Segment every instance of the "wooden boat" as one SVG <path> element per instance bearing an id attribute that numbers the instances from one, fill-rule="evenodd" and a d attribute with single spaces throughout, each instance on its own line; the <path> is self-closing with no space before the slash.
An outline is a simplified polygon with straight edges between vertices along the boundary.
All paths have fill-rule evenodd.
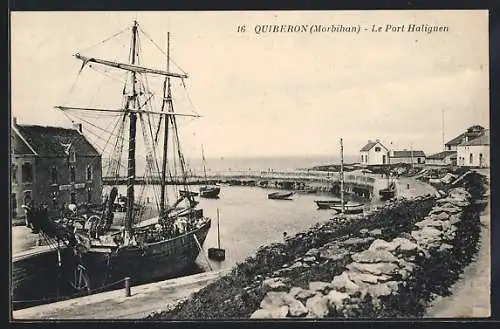
<path id="1" fill-rule="evenodd" d="M 388 186 L 387 188 L 382 189 L 379 191 L 379 195 L 381 200 L 388 200 L 394 197 L 396 193 L 396 186 L 395 182 L 391 182 Z"/>
<path id="2" fill-rule="evenodd" d="M 342 210 L 342 205 L 336 205 L 331 207 L 330 209 L 332 209 L 340 213 L 349 214 L 358 214 L 363 212 L 364 210 L 364 205 L 362 204 L 352 204 L 346 203 L 345 205 L 344 203 L 344 207 Z"/>
<path id="3" fill-rule="evenodd" d="M 217 209 L 217 237 L 218 241 L 217 248 L 209 248 L 208 251 L 208 258 L 218 261 L 222 261 L 225 260 L 225 249 L 220 248 L 220 233 L 219 226 L 220 228 L 219 221 L 219 209 Z"/>
<path id="4" fill-rule="evenodd" d="M 317 205 L 319 210 L 320 209 L 331 209 L 331 207 L 336 206 L 341 204 L 341 200 L 316 200 L 314 201 Z"/>
<path id="5" fill-rule="evenodd" d="M 197 196 L 200 194 L 197 192 L 184 190 L 180 190 L 179 192 L 180 196 L 184 196 L 186 197 L 190 196 L 192 197 Z"/>
<path id="6" fill-rule="evenodd" d="M 279 200 L 291 200 L 291 198 L 294 193 L 295 192 L 275 192 L 268 194 L 268 199 Z"/>
<path id="7" fill-rule="evenodd" d="M 220 187 L 218 186 L 201 186 L 199 192 L 200 190 L 200 197 L 207 198 L 218 198 L 220 193 Z"/>
<path id="8" fill-rule="evenodd" d="M 207 198 L 218 198 L 219 196 L 220 191 L 220 187 L 215 185 L 204 185 L 199 188 L 200 196 L 200 197 Z M 205 162 L 206 162 L 203 148 L 203 144 L 202 146 L 202 156 L 204 173 L 205 181 L 206 182 L 208 181 L 206 171 L 206 167 Z"/>
<path id="9" fill-rule="evenodd" d="M 57 222 L 46 219 L 41 221 L 40 228 L 50 239 L 62 241 L 62 246 L 57 247 L 59 257 L 51 256 L 41 263 L 48 267 L 65 268 L 74 291 L 87 293 L 101 290 L 121 282 L 126 277 L 130 277 L 133 283 L 145 282 L 179 276 L 193 267 L 211 226 L 211 219 L 203 215 L 203 209 L 198 208 L 191 192 L 180 196 L 173 202 L 167 203 L 167 176 L 180 175 L 180 182 L 184 190 L 189 191 L 184 160 L 181 151 L 177 121 L 179 117 L 198 117 L 199 115 L 174 112 L 171 85 L 171 78 L 186 79 L 188 75 L 170 72 L 170 33 L 167 38 L 166 69 L 149 68 L 144 65 L 141 59 L 139 40 L 140 27 L 136 20 L 129 29 L 132 39 L 128 64 L 78 54 L 74 56 L 83 62 L 80 72 L 91 63 L 92 67 L 104 66 L 106 70 L 117 70 L 127 73 L 123 90 L 116 98 L 123 99 L 123 109 L 103 109 L 63 106 L 56 106 L 71 118 L 72 111 L 92 111 L 94 116 L 104 112 L 112 112 L 117 118 L 115 128 L 109 132 L 111 138 L 118 139 L 108 145 L 113 148 L 110 152 L 113 160 L 107 168 L 109 176 L 118 177 L 120 168 L 127 167 L 126 201 L 124 226 L 117 231 L 110 228 L 113 217 L 114 199 L 108 198 L 101 214 L 88 214 L 83 228 L 74 228 L 72 220 L 64 218 Z M 143 137 L 148 165 L 144 177 L 150 182 L 161 173 L 161 186 L 151 184 L 151 188 L 159 189 L 158 216 L 145 221 L 142 215 L 142 209 L 135 206 L 143 204 L 140 199 L 146 197 L 141 193 L 137 201 L 135 192 L 136 166 L 136 139 Z M 25 278 L 37 278 L 38 282 L 31 282 L 30 286 L 43 286 L 46 278 L 38 274 L 39 268 L 22 264 L 16 261 L 13 276 L 14 285 L 13 301 L 37 298 L 37 289 L 27 288 Z M 160 77 L 163 97 L 159 98 L 161 111 L 152 111 L 154 99 L 150 96 L 157 93 L 146 89 L 150 80 Z M 161 159 L 156 159 L 156 149 L 161 149 Z M 167 162 L 169 156 L 178 157 Z M 137 130 L 142 127 L 142 136 Z M 35 258 L 28 258 L 32 261 L 36 264 Z"/>

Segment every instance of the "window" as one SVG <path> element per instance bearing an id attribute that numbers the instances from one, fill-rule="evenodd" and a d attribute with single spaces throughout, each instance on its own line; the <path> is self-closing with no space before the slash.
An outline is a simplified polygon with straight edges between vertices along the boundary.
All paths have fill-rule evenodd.
<path id="1" fill-rule="evenodd" d="M 70 197 L 70 203 L 75 204 L 76 204 L 77 201 L 76 192 L 71 192 Z"/>
<path id="2" fill-rule="evenodd" d="M 72 183 L 76 181 L 76 171 L 75 166 L 71 166 L 70 169 L 70 182 L 72 182 Z"/>
<path id="3" fill-rule="evenodd" d="M 484 162 L 483 155 L 481 152 L 479 155 L 479 166 L 482 167 L 483 167 L 484 163 L 482 162 Z"/>
<path id="4" fill-rule="evenodd" d="M 376 148 L 375 146 L 375 152 L 380 152 L 381 150 L 381 148 L 377 146 Z"/>
<path id="5" fill-rule="evenodd" d="M 22 165 L 22 181 L 23 183 L 27 183 L 32 182 L 33 178 L 33 171 L 31 163 L 30 163 L 27 162 Z"/>
<path id="6" fill-rule="evenodd" d="M 474 154 L 470 153 L 469 160 L 470 164 L 474 163 L 473 162 L 473 155 Z"/>
<path id="7" fill-rule="evenodd" d="M 87 202 L 90 203 L 91 203 L 92 197 L 92 190 L 90 186 L 87 190 Z"/>
<path id="8" fill-rule="evenodd" d="M 75 161 L 76 163 L 76 154 L 75 150 L 72 149 L 70 152 L 70 162 L 74 163 Z"/>
<path id="9" fill-rule="evenodd" d="M 58 179 L 57 167 L 55 166 L 54 165 L 51 169 L 51 183 L 53 184 L 57 184 L 58 180 L 57 177 Z"/>
<path id="10" fill-rule="evenodd" d="M 86 176 L 87 174 L 87 180 L 90 181 L 92 180 L 92 169 L 91 165 L 88 165 L 87 167 L 87 171 Z"/>
<path id="11" fill-rule="evenodd" d="M 417 158 L 417 163 L 419 164 L 423 163 L 421 161 L 422 159 L 421 158 Z"/>
<path id="12" fill-rule="evenodd" d="M 17 183 L 17 170 L 18 168 L 16 164 L 12 164 L 11 168 L 12 182 L 13 183 Z"/>

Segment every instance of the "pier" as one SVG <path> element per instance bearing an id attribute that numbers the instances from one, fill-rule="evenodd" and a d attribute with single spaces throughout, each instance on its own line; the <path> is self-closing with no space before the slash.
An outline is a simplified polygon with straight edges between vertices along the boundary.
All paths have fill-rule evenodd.
<path id="1" fill-rule="evenodd" d="M 206 179 L 202 174 L 191 175 L 185 178 L 188 184 L 197 185 L 209 183 L 220 183 L 234 185 L 246 185 L 287 189 L 295 190 L 307 187 L 312 188 L 317 188 L 324 191 L 333 191 L 340 190 L 340 178 L 339 173 L 335 172 L 307 170 L 283 171 L 276 171 L 272 170 L 264 171 L 249 171 L 229 171 L 213 172 L 207 175 Z M 344 175 L 344 188 L 347 193 L 355 193 L 364 195 L 370 199 L 377 188 L 377 179 L 371 176 L 356 172 Z M 103 176 L 103 185 L 124 185 L 128 182 L 126 177 L 117 177 Z M 161 184 L 161 178 L 159 175 L 154 177 L 145 177 L 139 176 L 135 178 L 136 184 Z M 170 185 L 179 185 L 184 184 L 182 176 L 170 176 L 166 183 Z"/>

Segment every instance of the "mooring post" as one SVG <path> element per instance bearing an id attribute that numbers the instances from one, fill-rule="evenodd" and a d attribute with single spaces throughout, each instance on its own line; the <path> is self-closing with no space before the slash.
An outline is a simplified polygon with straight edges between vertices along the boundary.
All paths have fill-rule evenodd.
<path id="1" fill-rule="evenodd" d="M 130 277 L 125 277 L 125 295 L 126 297 L 130 297 L 131 296 L 130 283 Z"/>

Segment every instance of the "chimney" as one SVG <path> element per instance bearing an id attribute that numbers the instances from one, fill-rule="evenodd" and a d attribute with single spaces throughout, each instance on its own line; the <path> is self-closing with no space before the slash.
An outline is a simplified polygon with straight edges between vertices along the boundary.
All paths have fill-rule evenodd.
<path id="1" fill-rule="evenodd" d="M 372 140 L 368 140 L 368 143 L 372 143 Z"/>
<path id="2" fill-rule="evenodd" d="M 17 117 L 13 117 L 13 125 L 16 126 L 17 126 Z"/>
<path id="3" fill-rule="evenodd" d="M 75 130 L 77 130 L 81 133 L 83 133 L 82 128 L 82 124 L 80 123 L 74 123 L 73 125 Z"/>
<path id="4" fill-rule="evenodd" d="M 380 143 L 380 139 L 376 139 L 377 144 L 379 141 Z"/>

